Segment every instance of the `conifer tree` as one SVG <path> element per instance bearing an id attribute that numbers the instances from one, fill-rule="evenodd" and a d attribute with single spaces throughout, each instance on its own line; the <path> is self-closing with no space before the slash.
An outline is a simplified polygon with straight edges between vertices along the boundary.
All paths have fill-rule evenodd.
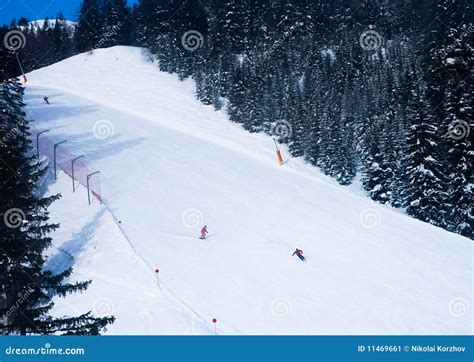
<path id="1" fill-rule="evenodd" d="M 474 161 L 474 146 L 472 142 L 472 133 L 474 129 L 474 112 L 472 104 L 474 93 L 474 79 L 472 73 L 474 62 L 472 43 L 468 39 L 472 36 L 469 32 L 466 24 L 459 29 L 451 29 L 448 38 L 449 44 L 439 50 L 437 55 L 445 66 L 445 71 L 450 74 L 445 90 L 444 103 L 444 110 L 446 114 L 443 130 L 446 149 L 446 166 L 449 182 L 448 195 L 448 204 L 450 208 L 449 219 L 449 229 L 471 238 L 474 237 L 472 227 L 474 223 L 474 217 L 472 209 L 472 200 L 474 200 L 474 179 L 472 168 Z"/>
<path id="2" fill-rule="evenodd" d="M 102 2 L 95 0 L 84 0 L 80 9 L 79 19 L 76 31 L 76 44 L 78 52 L 85 52 L 97 47 L 101 39 L 104 22 L 103 12 L 101 6 Z"/>
<path id="3" fill-rule="evenodd" d="M 406 185 L 402 195 L 404 204 L 409 214 L 421 220 L 437 225 L 443 225 L 446 215 L 445 207 L 446 197 L 446 191 L 443 187 L 446 183 L 445 177 L 439 155 L 440 140 L 438 126 L 428 122 L 426 103 L 423 92 L 418 85 L 406 84 L 407 89 L 411 89 L 411 95 L 408 106 L 409 126 L 407 134 L 404 164 Z M 411 80 L 415 80 L 417 72 L 413 72 Z"/>
<path id="4" fill-rule="evenodd" d="M 0 127 L 0 205 L 0 263 L 1 267 L 0 280 L 0 295 L 2 299 L 0 306 L 1 323 L 0 330 L 1 334 L 99 334 L 106 326 L 114 321 L 114 317 L 94 318 L 90 312 L 76 317 L 52 317 L 50 312 L 54 305 L 53 297 L 64 297 L 68 294 L 85 291 L 91 281 L 70 283 L 65 280 L 72 274 L 72 267 L 62 271 L 46 267 L 47 258 L 44 252 L 51 246 L 52 240 L 49 235 L 60 226 L 50 223 L 48 209 L 53 202 L 59 199 L 60 195 L 45 197 L 38 197 L 38 185 L 47 168 L 38 162 L 31 152 L 28 123 L 22 101 L 23 90 L 17 80 L 10 80 L 3 84 L 0 97 L 1 120 Z"/>

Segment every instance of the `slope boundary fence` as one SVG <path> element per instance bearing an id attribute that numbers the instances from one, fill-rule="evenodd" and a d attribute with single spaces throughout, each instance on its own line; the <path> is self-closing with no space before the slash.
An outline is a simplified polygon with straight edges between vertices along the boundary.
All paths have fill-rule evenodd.
<path id="1" fill-rule="evenodd" d="M 77 155 L 71 152 L 67 147 L 67 139 L 56 140 L 47 135 L 48 130 L 39 131 L 31 126 L 30 135 L 31 143 L 36 152 L 37 158 L 46 157 L 49 161 L 55 177 L 57 176 L 57 172 L 61 170 L 72 179 L 71 190 L 75 193 L 78 183 L 87 188 L 89 205 L 92 201 L 91 196 L 96 199 L 101 203 L 103 202 L 101 190 L 100 173 L 89 169 L 85 160 L 88 154 L 81 155 Z"/>

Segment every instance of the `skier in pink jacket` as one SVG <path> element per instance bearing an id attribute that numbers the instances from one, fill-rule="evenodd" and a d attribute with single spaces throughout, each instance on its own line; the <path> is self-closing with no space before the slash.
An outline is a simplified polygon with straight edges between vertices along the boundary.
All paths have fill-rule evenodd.
<path id="1" fill-rule="evenodd" d="M 206 239 L 206 234 L 208 234 L 207 228 L 206 224 L 201 230 L 201 234 L 200 239 Z"/>

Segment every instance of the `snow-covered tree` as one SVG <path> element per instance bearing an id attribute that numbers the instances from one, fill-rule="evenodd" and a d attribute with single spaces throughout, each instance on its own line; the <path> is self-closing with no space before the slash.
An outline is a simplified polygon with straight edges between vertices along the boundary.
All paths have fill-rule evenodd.
<path id="1" fill-rule="evenodd" d="M 76 317 L 53 317 L 50 312 L 54 305 L 53 296 L 64 297 L 68 294 L 85 291 L 91 281 L 70 283 L 65 280 L 72 274 L 72 268 L 61 270 L 51 270 L 46 267 L 47 258 L 44 253 L 52 244 L 50 233 L 60 226 L 50 223 L 48 209 L 53 202 L 59 199 L 60 195 L 55 195 L 44 198 L 37 196 L 39 183 L 46 171 L 46 167 L 38 162 L 31 151 L 28 122 L 22 103 L 23 89 L 15 79 L 2 83 L 0 100 L 0 160 L 0 184 L 2 189 L 0 193 L 0 264 L 2 268 L 0 275 L 0 315 L 4 316 L 0 328 L 0 334 L 99 334 L 106 326 L 114 321 L 113 317 L 96 318 L 89 312 Z"/>

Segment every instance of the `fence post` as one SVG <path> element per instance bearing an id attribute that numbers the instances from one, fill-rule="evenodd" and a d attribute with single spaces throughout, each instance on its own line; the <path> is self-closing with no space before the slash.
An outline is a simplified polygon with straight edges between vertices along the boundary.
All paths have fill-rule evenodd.
<path id="1" fill-rule="evenodd" d="M 90 185 L 89 181 L 92 176 L 97 174 L 101 172 L 99 171 L 92 173 L 88 175 L 87 176 L 87 185 L 88 201 L 89 205 L 91 204 L 90 191 Z"/>
<path id="2" fill-rule="evenodd" d="M 75 158 L 71 161 L 72 177 L 73 193 L 75 193 L 75 186 L 74 167 L 74 163 L 78 160 L 86 156 L 82 155 L 80 156 Z"/>
<path id="3" fill-rule="evenodd" d="M 48 130 L 44 130 L 40 132 L 37 133 L 36 138 L 37 157 L 38 163 L 40 159 L 39 139 L 39 136 L 44 133 L 49 132 L 49 128 Z"/>
<path id="4" fill-rule="evenodd" d="M 56 150 L 59 145 L 64 143 L 68 141 L 65 140 L 54 144 L 54 174 L 56 180 L 57 178 L 57 170 L 56 154 Z"/>

